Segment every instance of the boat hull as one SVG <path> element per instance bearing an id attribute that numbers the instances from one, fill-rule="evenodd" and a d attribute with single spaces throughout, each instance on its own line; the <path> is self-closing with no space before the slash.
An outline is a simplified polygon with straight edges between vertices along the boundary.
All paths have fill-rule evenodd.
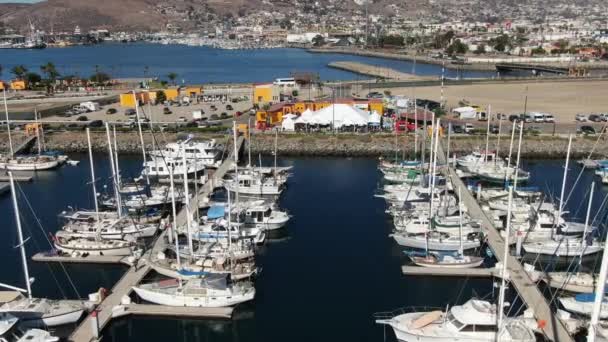
<path id="1" fill-rule="evenodd" d="M 160 305 L 185 307 L 229 307 L 248 301 L 253 300 L 255 295 L 255 289 L 252 288 L 251 290 L 243 294 L 227 296 L 213 296 L 215 297 L 199 296 L 195 297 L 163 293 L 139 287 L 133 287 L 133 289 L 140 298 L 146 301 Z"/>

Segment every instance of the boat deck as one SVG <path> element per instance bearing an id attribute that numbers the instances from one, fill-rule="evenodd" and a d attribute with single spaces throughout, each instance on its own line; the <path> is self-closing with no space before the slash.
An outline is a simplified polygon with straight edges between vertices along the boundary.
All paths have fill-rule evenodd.
<path id="1" fill-rule="evenodd" d="M 521 299 L 526 303 L 527 307 L 534 310 L 534 315 L 537 320 L 545 322 L 543 330 L 547 338 L 555 342 L 574 342 L 573 338 L 569 333 L 566 327 L 552 311 L 547 301 L 536 284 L 525 271 L 522 264 L 513 255 L 508 254 L 508 275 L 511 283 L 517 291 Z M 476 200 L 470 192 L 452 167 L 447 169 L 447 175 L 451 180 L 455 193 L 458 193 L 458 189 L 461 189 L 462 196 L 461 200 L 467 208 L 470 216 L 474 219 L 480 222 L 487 241 L 498 261 L 503 262 L 504 252 L 504 240 L 485 213 L 484 213 Z M 438 163 L 445 163 L 445 155 L 442 144 L 439 144 L 438 153 Z"/>
<path id="2" fill-rule="evenodd" d="M 110 293 L 97 308 L 97 313 L 99 332 L 108 325 L 113 317 L 117 317 L 114 313 L 117 307 L 121 306 L 123 297 L 130 295 L 133 286 L 139 284 L 152 268 L 144 261 L 166 248 L 168 241 L 167 234 L 169 230 L 163 230 L 152 247 L 136 265 L 131 267 L 115 285 Z M 174 316 L 196 317 L 205 318 L 209 317 L 228 318 L 232 313 L 232 308 L 224 309 L 170 307 L 151 304 L 128 304 L 126 308 L 125 314 Z M 230 153 L 208 182 L 199 189 L 199 193 L 193 196 L 191 207 L 197 208 L 199 200 L 209 197 L 214 189 L 213 185 L 223 178 L 227 171 L 233 166 L 232 153 Z M 90 314 L 79 325 L 69 338 L 69 341 L 78 342 L 88 342 L 93 340 L 94 336 L 91 327 L 93 318 Z M 178 226 L 186 221 L 186 210 L 182 209 L 177 216 Z M 237 150 L 241 151 L 244 141 L 244 137 L 240 137 L 237 141 Z"/>

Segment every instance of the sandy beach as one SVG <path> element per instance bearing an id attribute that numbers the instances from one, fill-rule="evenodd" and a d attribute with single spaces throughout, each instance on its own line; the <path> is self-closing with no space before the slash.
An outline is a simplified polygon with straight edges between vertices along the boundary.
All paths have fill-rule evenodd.
<path id="1" fill-rule="evenodd" d="M 527 105 L 528 112 L 536 111 L 554 114 L 558 122 L 574 122 L 575 114 L 604 113 L 608 112 L 608 99 L 606 92 L 608 85 L 608 81 L 582 81 L 573 81 L 504 83 L 446 86 L 443 91 L 447 109 L 459 107 L 459 101 L 466 100 L 471 104 L 475 104 L 484 107 L 491 103 L 492 113 L 518 114 L 523 112 L 526 94 L 528 98 Z M 441 87 L 437 86 L 430 87 L 406 88 L 390 88 L 391 94 L 398 95 L 414 96 L 439 101 L 441 97 Z"/>

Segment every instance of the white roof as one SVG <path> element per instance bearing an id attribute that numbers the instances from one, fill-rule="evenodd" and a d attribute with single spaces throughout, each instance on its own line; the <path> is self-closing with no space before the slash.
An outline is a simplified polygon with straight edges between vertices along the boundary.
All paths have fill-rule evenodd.
<path id="1" fill-rule="evenodd" d="M 334 127 L 338 128 L 343 126 L 352 125 L 357 125 L 362 126 L 368 124 L 368 113 L 362 110 L 346 104 L 333 104 L 329 106 L 313 113 L 309 123 L 313 124 L 328 125 L 334 123 Z"/>
<path id="2" fill-rule="evenodd" d="M 310 109 L 306 109 L 300 116 L 299 118 L 295 120 L 295 123 L 301 123 L 305 124 L 310 123 L 313 113 Z"/>
<path id="3" fill-rule="evenodd" d="M 453 306 L 450 311 L 455 318 L 460 322 L 466 325 L 491 325 L 496 324 L 496 306 L 486 301 L 472 299 L 460 306 Z"/>
<path id="4" fill-rule="evenodd" d="M 464 107 L 461 107 L 453 109 L 453 112 L 463 113 L 464 112 L 469 112 L 473 111 L 476 112 L 477 110 L 475 108 L 468 106 Z"/>
<path id="5" fill-rule="evenodd" d="M 370 123 L 375 123 L 380 124 L 381 120 L 381 116 L 379 115 L 377 111 L 373 111 L 370 115 L 368 121 Z"/>

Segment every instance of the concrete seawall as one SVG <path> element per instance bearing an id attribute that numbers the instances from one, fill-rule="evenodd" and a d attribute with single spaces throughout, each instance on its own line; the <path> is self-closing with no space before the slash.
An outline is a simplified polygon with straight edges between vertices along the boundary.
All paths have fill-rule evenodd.
<path id="1" fill-rule="evenodd" d="M 329 134 L 317 134 L 313 135 L 299 134 L 281 134 L 279 138 L 278 149 L 281 156 L 367 156 L 376 157 L 380 156 L 393 157 L 395 153 L 395 140 L 394 135 L 386 134 L 376 134 L 358 135 L 342 134 L 334 136 Z M 543 159 L 564 158 L 567 146 L 567 138 L 563 137 L 539 136 L 526 136 L 522 145 L 522 155 L 526 158 Z M 86 134 L 82 131 L 77 132 L 55 132 L 46 136 L 46 143 L 47 149 L 59 150 L 67 152 L 87 152 Z M 476 149 L 485 148 L 485 136 L 468 136 L 452 138 L 451 151 L 458 154 L 468 153 Z M 257 134 L 252 137 L 252 154 L 271 154 L 274 148 L 274 136 L 270 134 Z M 126 133 L 118 132 L 118 147 L 120 153 L 140 153 L 139 139 L 136 133 Z M 573 141 L 572 155 L 576 158 L 586 157 L 596 144 L 596 137 L 579 137 Z M 108 147 L 105 132 L 92 132 L 92 139 L 93 150 L 106 153 Z M 414 154 L 414 140 L 412 135 L 398 137 L 399 153 Z M 601 140 L 596 147 L 594 158 L 602 158 L 608 156 L 608 144 L 606 140 Z M 195 134 L 195 137 L 216 139 L 221 144 L 229 141 L 228 136 L 215 134 Z M 504 155 L 509 152 L 509 137 L 505 135 L 501 140 L 500 153 Z M 178 136 L 183 137 L 187 133 L 165 133 L 166 141 L 174 141 Z M 5 134 L 0 134 L 0 151 L 8 151 Z M 146 134 L 144 139 L 148 149 L 153 147 L 151 134 Z M 156 134 L 155 145 L 166 143 L 160 134 Z M 489 144 L 490 149 L 496 149 L 496 138 L 492 137 Z"/>

